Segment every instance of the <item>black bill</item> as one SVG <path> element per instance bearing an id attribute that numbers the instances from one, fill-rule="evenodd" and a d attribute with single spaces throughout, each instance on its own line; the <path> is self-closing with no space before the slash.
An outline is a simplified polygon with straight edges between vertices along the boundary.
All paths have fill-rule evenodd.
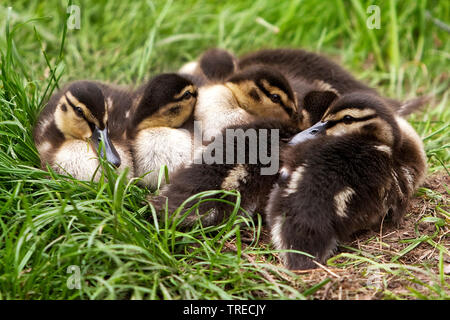
<path id="1" fill-rule="evenodd" d="M 102 130 L 96 127 L 95 128 L 93 134 L 91 138 L 93 144 L 96 150 L 99 150 L 100 142 L 103 141 L 103 148 L 99 151 L 100 157 L 104 157 L 106 154 L 106 160 L 116 167 L 120 167 L 121 163 L 120 157 L 116 149 L 109 138 L 107 131 L 107 126 Z"/>
<path id="2" fill-rule="evenodd" d="M 327 126 L 327 122 L 322 122 L 320 121 L 316 123 L 316 124 L 309 128 L 295 135 L 288 143 L 288 145 L 297 145 L 306 141 L 317 138 L 317 137 L 322 135 L 325 131 Z"/>

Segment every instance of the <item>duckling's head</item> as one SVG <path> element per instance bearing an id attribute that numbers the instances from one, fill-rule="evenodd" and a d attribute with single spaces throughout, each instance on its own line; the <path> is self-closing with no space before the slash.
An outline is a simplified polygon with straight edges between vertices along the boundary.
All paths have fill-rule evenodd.
<path id="1" fill-rule="evenodd" d="M 252 66 L 236 73 L 229 78 L 225 84 L 232 92 L 239 106 L 251 114 L 263 118 L 271 118 L 297 122 L 297 104 L 295 95 L 291 87 L 285 77 L 278 70 L 265 66 Z"/>
<path id="2" fill-rule="evenodd" d="M 308 92 L 302 97 L 297 96 L 298 102 L 298 129 L 304 130 L 310 127 L 319 121 L 330 106 L 333 101 L 338 97 L 338 92 L 326 88 L 322 90 L 318 90 L 315 88 Z M 307 85 L 303 85 L 303 87 L 307 87 Z M 320 87 L 317 89 L 321 89 Z"/>
<path id="3" fill-rule="evenodd" d="M 386 104 L 382 99 L 369 93 L 356 92 L 344 95 L 332 103 L 319 122 L 295 136 L 290 142 L 290 144 L 296 144 L 322 135 L 331 136 L 358 135 L 370 138 L 390 147 L 394 147 L 400 143 L 400 134 L 393 109 Z"/>
<path id="4" fill-rule="evenodd" d="M 235 72 L 237 68 L 237 64 L 236 59 L 229 51 L 217 48 L 207 50 L 205 53 L 203 53 L 199 61 L 199 66 L 201 70 L 206 77 L 210 81 L 222 81 L 228 78 Z"/>
<path id="5" fill-rule="evenodd" d="M 150 80 L 146 86 L 142 97 L 134 112 L 128 131 L 129 137 L 133 138 L 138 131 L 156 127 L 170 127 L 174 128 L 181 127 L 192 115 L 197 98 L 197 89 L 191 81 L 175 73 L 169 73 L 156 76 Z"/>
<path id="6" fill-rule="evenodd" d="M 101 140 L 104 144 L 104 149 L 101 150 L 101 157 L 105 153 L 108 161 L 117 167 L 120 167 L 120 156 L 108 137 L 108 132 L 107 128 L 108 116 L 104 95 L 99 87 L 95 82 L 89 81 L 75 81 L 68 86 L 61 96 L 54 110 L 54 117 L 56 126 L 62 133 L 66 140 L 74 139 L 85 140 L 90 139 L 97 151 Z"/>

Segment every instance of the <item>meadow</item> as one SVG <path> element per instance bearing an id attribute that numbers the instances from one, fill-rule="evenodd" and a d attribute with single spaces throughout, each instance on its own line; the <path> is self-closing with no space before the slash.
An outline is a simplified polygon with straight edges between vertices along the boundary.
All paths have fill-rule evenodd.
<path id="1" fill-rule="evenodd" d="M 273 2 L 260 0 L 230 1 L 71 1 L 5 0 L 0 5 L 0 299 L 450 299 L 450 174 L 449 170 L 450 156 L 450 1 L 427 1 L 301 0 Z M 286 270 L 270 243 L 267 231 L 259 219 L 251 221 L 236 214 L 239 208 L 239 196 L 231 218 L 222 225 L 205 228 L 198 224 L 191 230 L 178 230 L 177 222 L 168 218 L 159 221 L 145 197 L 151 192 L 136 185 L 137 180 L 126 181 L 124 174 L 118 175 L 104 163 L 104 177 L 100 182 L 80 181 L 40 169 L 39 155 L 32 140 L 32 129 L 39 113 L 52 93 L 68 81 L 76 79 L 94 79 L 113 83 L 136 86 L 157 73 L 177 70 L 182 64 L 195 59 L 209 47 L 225 48 L 238 55 L 262 48 L 293 47 L 323 53 L 348 69 L 359 79 L 376 88 L 384 95 L 402 100 L 424 95 L 433 96 L 426 108 L 407 118 L 423 139 L 428 159 L 428 179 L 418 191 L 401 228 L 365 232 L 351 242 L 342 244 L 338 252 L 324 267 L 313 271 L 295 272 Z M 373 4 L 379 7 L 379 28 L 370 28 L 374 12 L 367 9 Z M 79 21 L 74 15 L 79 8 Z"/>

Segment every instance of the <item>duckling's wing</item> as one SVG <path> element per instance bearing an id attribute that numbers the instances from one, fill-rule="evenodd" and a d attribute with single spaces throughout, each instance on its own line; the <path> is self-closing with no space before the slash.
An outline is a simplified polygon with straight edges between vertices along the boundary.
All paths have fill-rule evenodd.
<path id="1" fill-rule="evenodd" d="M 319 54 L 299 49 L 269 49 L 267 50 L 262 50 L 240 57 L 238 61 L 239 68 L 242 69 L 255 64 L 263 64 L 275 66 L 283 73 L 287 73 L 297 77 L 302 77 L 310 81 L 317 80 L 321 80 L 329 84 L 341 94 L 354 91 L 365 91 L 376 92 L 376 90 L 366 85 L 357 79 L 347 71 L 336 63 L 325 57 Z"/>

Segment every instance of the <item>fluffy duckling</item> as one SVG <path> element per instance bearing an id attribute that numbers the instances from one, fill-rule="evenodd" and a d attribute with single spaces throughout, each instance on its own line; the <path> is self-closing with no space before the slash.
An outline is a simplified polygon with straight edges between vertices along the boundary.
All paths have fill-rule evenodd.
<path id="1" fill-rule="evenodd" d="M 259 76 L 251 74 L 265 69 L 267 73 L 273 73 L 273 77 L 280 78 L 285 83 L 282 87 L 289 88 L 295 95 L 298 112 L 298 125 L 301 130 L 306 129 L 319 120 L 334 98 L 339 95 L 338 91 L 328 84 L 321 80 L 304 77 L 299 73 L 292 73 L 292 71 L 283 68 L 279 69 L 277 64 L 268 62 L 263 59 L 258 63 L 252 60 L 248 63 L 241 64 L 238 72 L 237 59 L 229 52 L 222 49 L 209 49 L 200 58 L 198 62 L 193 62 L 185 65 L 180 71 L 199 77 L 203 79 L 202 86 L 210 86 L 213 84 L 222 84 L 230 80 L 238 78 L 241 80 L 250 80 L 238 82 L 238 88 L 243 85 L 255 80 L 254 76 Z M 203 114 L 203 105 L 209 106 L 209 103 L 204 104 L 202 100 L 211 101 L 215 98 L 226 101 L 229 106 L 234 102 L 228 91 L 221 86 L 212 86 L 211 88 L 203 89 L 205 93 L 199 95 L 206 97 L 199 102 L 198 114 Z M 232 125 L 247 123 L 255 119 L 243 110 L 236 109 L 231 112 L 229 108 L 225 108 L 225 114 L 229 116 L 222 116 L 220 119 L 224 120 L 225 124 Z M 251 105 L 256 103 L 252 97 L 258 97 L 253 89 L 234 96 L 239 97 L 245 96 L 246 103 Z M 319 107 L 317 99 L 323 99 Z M 220 127 L 217 131 L 220 131 L 225 125 Z M 324 91 L 329 91 L 326 95 L 323 94 Z M 310 93 L 317 91 L 316 95 Z M 314 105 L 314 109 L 311 109 L 311 105 Z M 249 67 L 250 70 L 243 71 Z M 196 118 L 201 119 L 201 115 Z M 208 107 L 206 110 L 213 109 Z M 240 121 L 235 118 L 243 119 Z M 305 98 L 308 93 L 308 99 Z M 236 72 L 238 75 L 233 76 Z M 218 106 L 221 104 L 214 103 Z M 264 77 L 267 75 L 260 75 Z"/>
<path id="2" fill-rule="evenodd" d="M 358 92 L 344 95 L 332 103 L 320 122 L 295 136 L 282 154 L 283 166 L 277 183 L 272 190 L 266 211 L 273 242 L 277 249 L 290 249 L 302 251 L 313 255 L 319 262 L 324 263 L 337 247 L 337 243 L 347 239 L 356 232 L 379 225 L 385 216 L 390 217 L 395 224 L 401 222 L 408 204 L 416 189 L 423 181 L 426 170 L 426 158 L 421 139 L 407 121 L 395 114 L 390 106 L 378 96 L 366 93 Z M 302 254 L 287 252 L 281 255 L 287 267 L 291 269 L 304 269 L 317 267 L 313 260 Z"/>
<path id="3" fill-rule="evenodd" d="M 206 149 L 204 153 L 214 158 L 214 162 L 193 163 L 177 171 L 172 178 L 172 183 L 163 187 L 158 196 L 149 196 L 149 200 L 159 214 L 165 211 L 167 200 L 169 214 L 173 214 L 180 205 L 190 197 L 204 191 L 215 190 L 238 191 L 242 194 L 241 206 L 251 217 L 256 213 L 263 213 L 264 208 L 272 185 L 276 181 L 279 163 L 279 145 L 283 146 L 299 130 L 289 122 L 278 120 L 260 120 L 249 124 L 230 127 L 224 130 L 224 138 L 220 146 L 216 146 L 210 150 Z M 200 199 L 193 200 L 185 204 L 179 214 L 184 215 L 187 211 L 192 210 L 182 222 L 182 226 L 190 226 L 199 219 L 194 209 L 197 208 L 204 226 L 217 225 L 230 216 L 237 198 L 229 194 L 222 198 L 229 203 L 218 201 L 208 201 L 221 196 L 213 195 L 205 196 Z"/>
<path id="4" fill-rule="evenodd" d="M 151 196 L 150 200 L 159 212 L 163 211 L 168 197 L 168 210 L 171 214 L 188 198 L 200 192 L 211 190 L 239 191 L 241 195 L 241 207 L 251 215 L 255 213 L 263 213 L 265 208 L 272 185 L 276 182 L 280 165 L 279 152 L 293 135 L 299 131 L 296 125 L 289 121 L 276 119 L 254 121 L 248 124 L 229 127 L 222 131 L 222 138 L 219 145 L 215 141 L 204 148 L 202 161 L 194 163 L 174 174 L 172 185 L 164 186 L 159 196 Z M 218 224 L 228 217 L 234 206 L 215 201 L 208 201 L 201 204 L 198 208 L 204 225 Z M 313 91 L 310 98 L 308 94 L 304 97 L 309 101 L 311 109 L 322 107 L 322 102 L 327 99 L 328 91 L 321 92 L 326 98 L 320 99 L 318 92 Z M 193 211 L 184 222 L 188 226 L 198 219 Z M 196 205 L 197 201 L 192 201 L 185 206 L 183 213 Z M 235 202 L 234 196 L 228 195 L 225 199 L 231 203 Z M 316 107 L 314 103 L 320 104 Z"/>
<path id="5" fill-rule="evenodd" d="M 288 80 L 295 91 L 298 88 L 302 89 L 306 82 L 311 84 L 315 82 L 317 86 L 325 88 L 329 87 L 330 91 L 334 91 L 336 94 L 340 95 L 352 92 L 364 92 L 380 96 L 378 92 L 357 79 L 347 71 L 336 63 L 322 55 L 304 50 L 300 49 L 265 49 L 244 55 L 238 59 L 238 69 L 244 69 L 251 66 L 258 65 L 262 65 L 274 67 L 282 73 Z M 398 114 L 405 117 L 420 108 L 431 99 L 427 96 L 424 96 L 401 102 L 387 97 L 382 97 L 387 103 L 396 109 Z M 301 122 L 301 129 L 304 130 L 309 125 Z M 298 85 L 294 84 L 299 81 Z M 308 118 L 304 121 L 308 122 Z M 301 110 L 301 105 L 298 109 Z"/>
<path id="6" fill-rule="evenodd" d="M 166 165 L 170 174 L 184 165 L 190 163 L 193 157 L 192 152 L 192 135 L 186 126 L 191 122 L 194 108 L 197 98 L 197 89 L 191 81 L 175 73 L 159 75 L 151 79 L 142 89 L 143 95 L 133 111 L 127 130 L 127 138 L 131 143 L 136 177 L 151 172 L 143 177 L 142 184 L 153 188 L 157 187 L 159 173 L 161 166 Z"/>
<path id="7" fill-rule="evenodd" d="M 202 126 L 202 131 L 204 136 L 204 140 L 209 141 L 216 135 L 221 133 L 224 128 L 236 125 L 242 125 L 260 119 L 277 119 L 294 123 L 298 121 L 296 99 L 293 91 L 289 84 L 281 73 L 274 69 L 267 67 L 254 66 L 238 72 L 234 74 L 223 83 L 218 83 L 204 86 L 199 89 L 199 95 L 194 114 L 195 120 L 199 121 Z"/>
<path id="8" fill-rule="evenodd" d="M 332 85 L 325 82 L 319 78 L 312 79 L 308 74 L 303 75 L 299 70 L 291 70 L 292 65 L 287 68 L 279 68 L 279 64 L 286 66 L 287 61 L 282 60 L 278 65 L 272 61 L 268 61 L 260 56 L 264 51 L 255 54 L 261 60 L 251 59 L 242 59 L 238 69 L 237 60 L 230 52 L 220 49 L 210 49 L 203 54 L 196 65 L 196 69 L 190 72 L 197 74 L 201 74 L 211 83 L 222 83 L 227 79 L 226 75 L 230 77 L 239 70 L 242 71 L 248 68 L 276 70 L 280 71 L 277 76 L 283 78 L 288 83 L 296 98 L 298 113 L 298 124 L 300 129 L 304 130 L 319 120 L 332 101 L 340 93 Z M 342 70 L 342 73 L 351 79 L 351 75 Z M 321 107 L 319 107 L 317 99 L 322 99 Z M 317 91 L 316 95 L 312 94 L 313 91 Z M 324 91 L 330 91 L 326 94 L 323 94 Z M 314 105 L 314 109 L 311 109 L 311 105 Z M 309 97 L 305 100 L 307 93 Z"/>
<path id="9" fill-rule="evenodd" d="M 193 61 L 186 64 L 179 69 L 178 73 L 183 74 L 193 75 L 197 81 L 195 84 L 199 87 L 208 83 L 219 82 L 223 82 L 237 70 L 237 61 L 233 54 L 223 49 L 214 48 L 206 51 L 202 54 L 198 61 Z"/>
<path id="10" fill-rule="evenodd" d="M 105 146 L 101 151 L 101 156 L 105 155 L 109 162 L 120 169 L 132 165 L 126 161 L 129 157 L 127 148 L 119 148 L 119 143 L 113 141 L 110 137 L 110 131 L 108 127 L 108 115 L 105 98 L 98 83 L 91 81 L 76 81 L 69 84 L 52 96 L 40 115 L 33 132 L 34 141 L 41 158 L 41 164 L 44 169 L 47 164 L 60 174 L 68 173 L 79 180 L 90 180 L 97 170 L 94 180 L 98 180 L 99 176 L 98 169 L 99 164 L 97 151 L 101 140 Z"/>
<path id="11" fill-rule="evenodd" d="M 354 78 L 352 75 L 337 64 L 325 57 L 319 54 L 299 49 L 266 49 L 247 54 L 239 58 L 238 63 L 239 70 L 254 65 L 266 65 L 275 67 L 284 74 L 289 75 L 295 78 L 298 77 L 311 81 L 320 80 L 330 85 L 341 94 L 357 91 L 366 91 L 376 95 L 375 89 L 371 88 Z"/>

